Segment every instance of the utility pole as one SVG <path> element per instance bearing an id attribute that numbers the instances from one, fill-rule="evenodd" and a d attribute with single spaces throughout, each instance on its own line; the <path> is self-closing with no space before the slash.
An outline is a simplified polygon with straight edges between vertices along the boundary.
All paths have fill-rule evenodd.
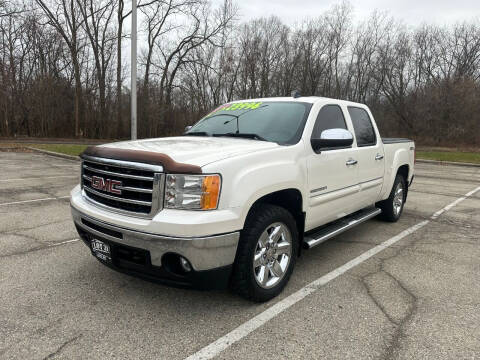
<path id="1" fill-rule="evenodd" d="M 132 8 L 131 31 L 131 139 L 136 141 L 137 137 L 137 0 L 132 0 Z"/>

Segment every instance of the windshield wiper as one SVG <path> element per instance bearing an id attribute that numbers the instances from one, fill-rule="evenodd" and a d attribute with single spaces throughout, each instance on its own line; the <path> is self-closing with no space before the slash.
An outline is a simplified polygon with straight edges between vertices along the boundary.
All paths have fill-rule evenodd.
<path id="1" fill-rule="evenodd" d="M 212 136 L 217 137 L 234 137 L 245 138 L 263 141 L 270 141 L 257 134 L 251 133 L 226 133 L 224 134 L 212 134 Z"/>
<path id="2" fill-rule="evenodd" d="M 198 131 L 199 132 L 192 132 L 188 133 L 188 132 L 183 134 L 183 136 L 209 136 L 211 135 L 206 132 L 202 132 Z"/>
<path id="3" fill-rule="evenodd" d="M 265 104 L 257 108 L 247 110 L 238 115 L 230 114 L 218 114 L 221 115 L 228 115 L 233 116 L 236 120 L 236 132 L 238 135 L 239 131 L 239 118 L 245 114 L 251 111 L 259 109 L 266 107 L 268 107 L 268 104 Z M 227 121 L 223 125 L 227 124 L 233 120 L 234 119 Z"/>

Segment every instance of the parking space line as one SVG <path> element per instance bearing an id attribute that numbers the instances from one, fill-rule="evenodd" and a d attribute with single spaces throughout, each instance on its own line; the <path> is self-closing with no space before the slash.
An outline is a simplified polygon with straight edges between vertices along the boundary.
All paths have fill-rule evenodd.
<path id="1" fill-rule="evenodd" d="M 298 302 L 314 292 L 324 285 L 358 265 L 369 259 L 380 252 L 427 225 L 430 221 L 435 219 L 442 214 L 474 194 L 480 190 L 480 186 L 446 206 L 432 215 L 429 220 L 425 220 L 412 226 L 393 237 L 374 247 L 350 261 L 314 281 L 292 294 L 281 300 L 274 305 L 242 324 L 230 332 L 186 358 L 186 360 L 201 360 L 210 359 L 216 356 L 263 325 L 267 322 Z"/>
<path id="2" fill-rule="evenodd" d="M 39 177 L 15 178 L 13 179 L 0 179 L 0 182 L 15 181 L 24 181 L 40 179 L 63 178 L 79 178 L 79 175 L 59 175 L 55 176 Z"/>
<path id="3" fill-rule="evenodd" d="M 79 238 L 76 238 L 72 239 L 56 243 L 53 243 L 48 246 L 49 247 L 53 247 L 62 245 L 70 243 L 76 242 L 80 240 Z"/>
<path id="4" fill-rule="evenodd" d="M 29 200 L 19 201 L 3 203 L 0 203 L 0 206 L 4 206 L 11 205 L 28 203 L 35 202 L 44 201 L 55 200 L 59 200 L 68 198 L 71 196 L 67 195 L 69 196 L 55 197 L 44 198 Z"/>
<path id="5" fill-rule="evenodd" d="M 439 216 L 444 212 L 449 210 L 453 207 L 457 205 L 459 203 L 463 201 L 467 198 L 474 194 L 479 190 L 480 190 L 480 187 L 473 190 L 461 197 L 457 199 L 453 202 L 448 205 L 442 209 L 433 214 L 431 218 L 433 220 L 437 218 Z"/>

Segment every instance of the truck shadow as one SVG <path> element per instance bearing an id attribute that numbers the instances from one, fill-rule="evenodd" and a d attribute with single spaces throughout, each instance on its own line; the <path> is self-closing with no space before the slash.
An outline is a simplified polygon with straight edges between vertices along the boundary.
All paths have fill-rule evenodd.
<path id="1" fill-rule="evenodd" d="M 200 314 L 204 316 L 211 312 L 213 319 L 220 313 L 226 313 L 230 316 L 239 316 L 239 312 L 255 313 L 268 307 L 297 290 L 308 283 L 351 260 L 365 251 L 406 228 L 413 219 L 399 222 L 394 226 L 374 219 L 359 226 L 355 229 L 340 235 L 308 251 L 302 250 L 302 254 L 297 260 L 296 267 L 288 285 L 279 297 L 263 304 L 254 303 L 241 298 L 229 290 L 204 291 L 200 290 L 176 288 L 140 279 L 115 271 L 104 266 L 93 258 L 89 258 L 82 266 L 81 273 L 85 274 L 89 290 L 93 292 L 96 286 L 102 286 L 107 291 L 101 301 L 118 305 L 119 303 L 130 304 L 135 303 L 135 307 L 151 312 L 155 311 L 179 313 Z"/>

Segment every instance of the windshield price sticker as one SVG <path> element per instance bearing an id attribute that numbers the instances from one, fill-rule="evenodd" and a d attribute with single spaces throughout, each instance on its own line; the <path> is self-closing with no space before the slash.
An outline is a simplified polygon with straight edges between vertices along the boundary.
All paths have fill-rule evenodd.
<path id="1" fill-rule="evenodd" d="M 217 108 L 209 114 L 206 116 L 210 116 L 220 111 L 231 111 L 240 110 L 255 109 L 259 108 L 262 104 L 262 102 L 243 102 L 241 103 L 232 103 L 221 105 L 221 106 Z"/>
<path id="2" fill-rule="evenodd" d="M 227 107 L 222 109 L 227 111 L 249 109 L 255 109 L 261 106 L 262 102 L 247 102 L 245 103 L 234 103 Z"/>

